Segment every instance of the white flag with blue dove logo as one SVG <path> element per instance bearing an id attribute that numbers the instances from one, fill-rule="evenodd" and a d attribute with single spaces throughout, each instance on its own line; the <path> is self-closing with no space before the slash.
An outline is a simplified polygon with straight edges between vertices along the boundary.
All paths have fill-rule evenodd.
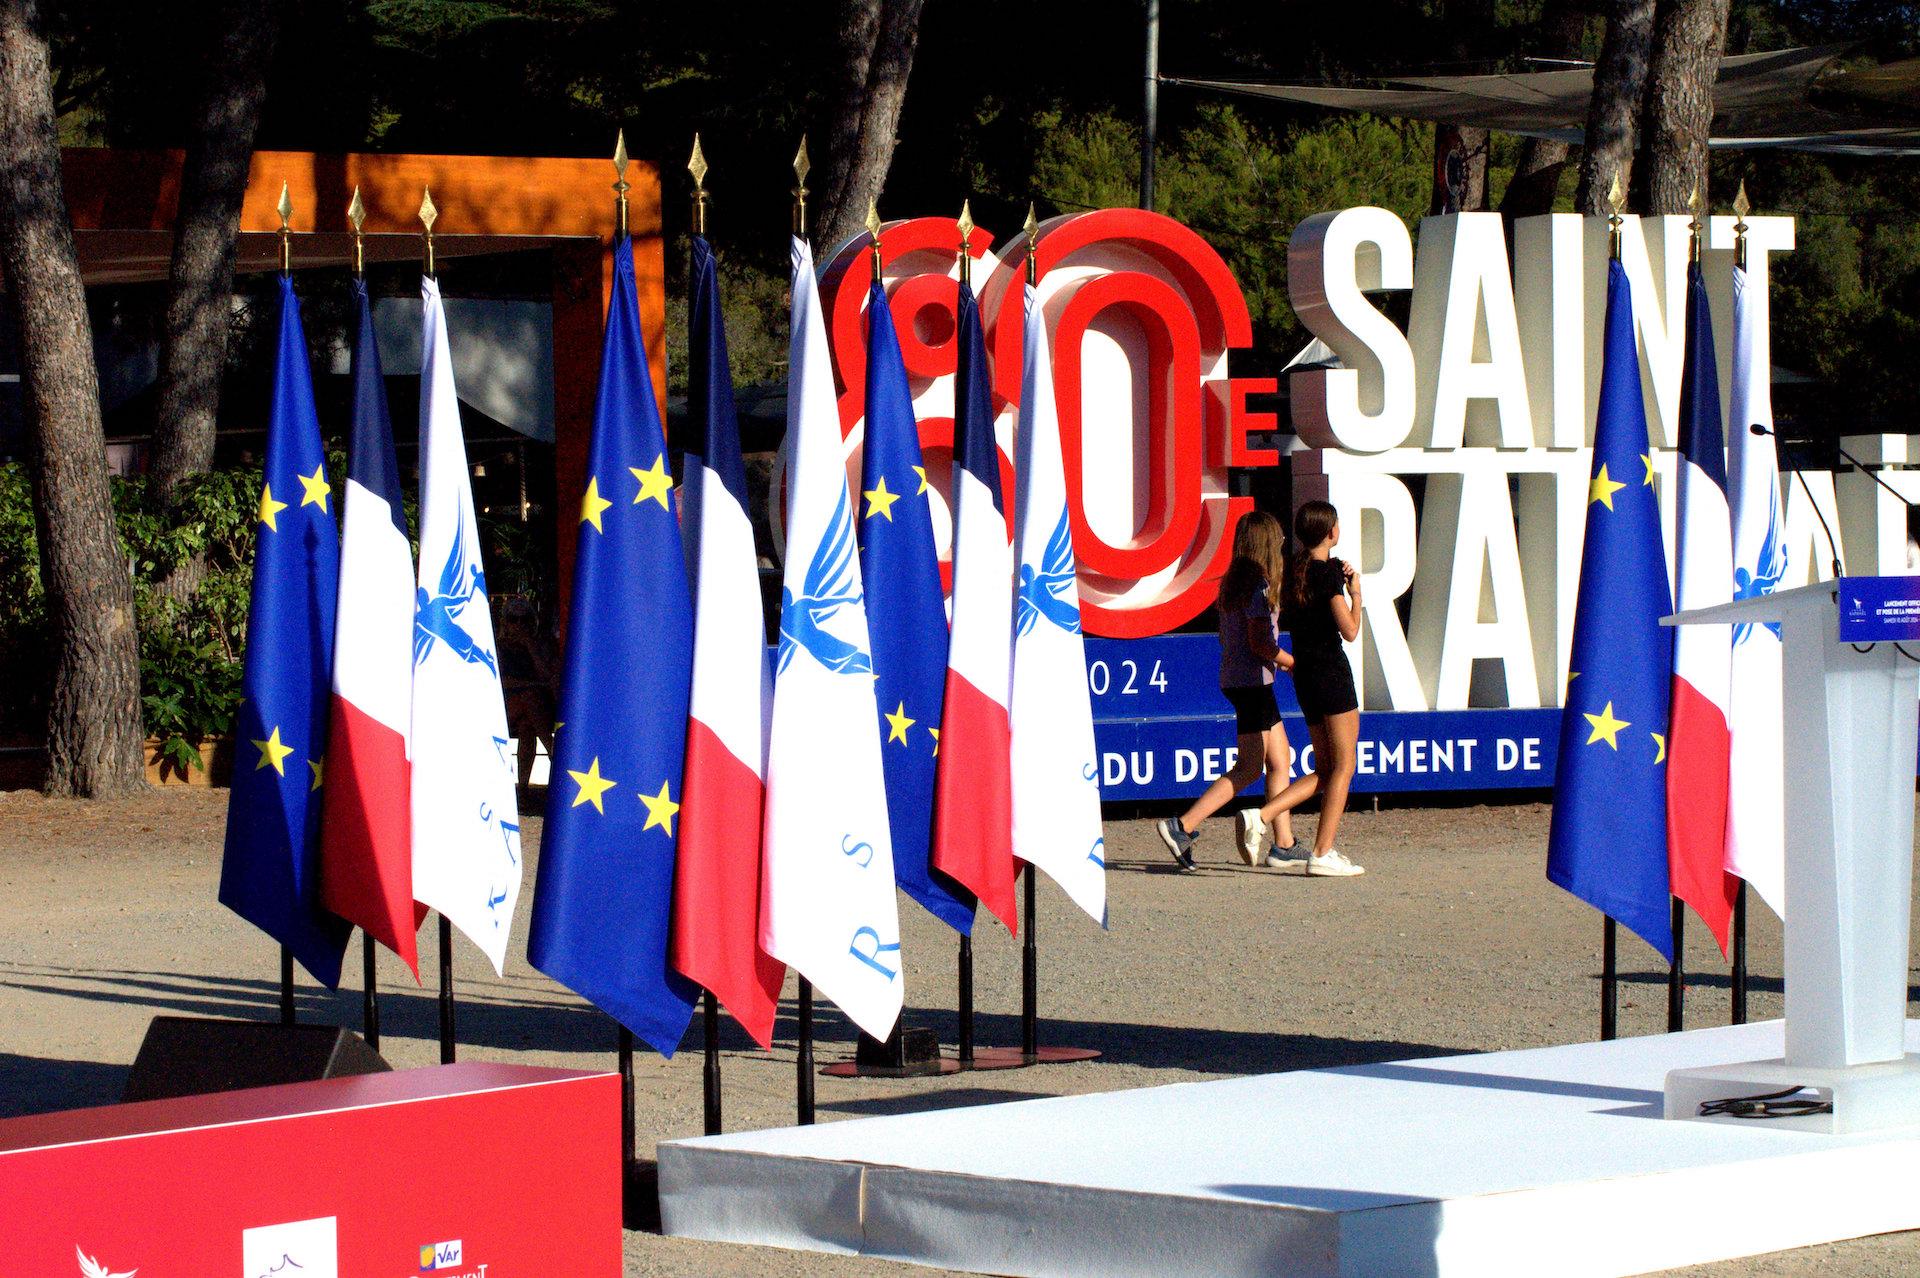
<path id="1" fill-rule="evenodd" d="M 1042 869 L 1095 921 L 1106 923 L 1105 860 L 1098 771 L 1072 542 L 1045 321 L 1031 285 L 1025 288 L 1024 364 L 1016 441 L 1017 517 L 1012 683 L 1009 702 L 1014 856 Z"/>
<path id="2" fill-rule="evenodd" d="M 787 538 L 766 787 L 761 916 L 762 946 L 769 955 L 790 965 L 868 1034 L 885 1039 L 901 1013 L 904 986 L 895 884 L 865 600 L 828 346 L 810 248 L 797 237 L 792 244 L 792 327 L 787 436 Z"/>
<path id="3" fill-rule="evenodd" d="M 511 747 L 446 327 L 437 281 L 426 277 L 424 284 L 420 466 L 419 562 L 413 651 L 414 669 L 411 727 L 411 810 L 414 900 L 442 914 L 488 956 L 497 973 L 502 972 L 522 876 L 515 754 Z"/>

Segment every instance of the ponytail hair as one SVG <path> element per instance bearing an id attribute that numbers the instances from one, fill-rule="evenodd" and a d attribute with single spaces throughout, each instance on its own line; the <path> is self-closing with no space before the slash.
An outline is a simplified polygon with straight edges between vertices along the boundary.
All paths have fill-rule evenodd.
<path id="1" fill-rule="evenodd" d="M 1286 571 L 1286 604 L 1300 609 L 1307 606 L 1307 571 L 1312 559 L 1311 552 L 1329 539 L 1338 521 L 1337 509 L 1326 501 L 1310 500 L 1300 505 L 1295 512 L 1293 530 L 1296 544 L 1289 547 L 1290 556 Z"/>

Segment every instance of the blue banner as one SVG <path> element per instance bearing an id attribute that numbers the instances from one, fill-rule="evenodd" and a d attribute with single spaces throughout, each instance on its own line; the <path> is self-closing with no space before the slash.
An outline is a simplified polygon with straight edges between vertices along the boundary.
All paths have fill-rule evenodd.
<path id="1" fill-rule="evenodd" d="M 1134 640 L 1088 638 L 1086 645 L 1104 802 L 1193 797 L 1232 765 L 1236 740 L 1233 713 L 1218 688 L 1219 641 L 1211 634 L 1184 634 Z M 1561 713 L 1558 709 L 1477 709 L 1421 712 L 1362 712 L 1354 792 L 1384 793 L 1550 787 L 1553 781 Z M 1311 743 L 1289 680 L 1281 678 L 1274 688 L 1295 757 L 1292 776 L 1312 769 Z"/>
<path id="2" fill-rule="evenodd" d="M 1920 638 L 1920 576 L 1864 576 L 1841 578 L 1835 583 L 1839 602 L 1839 641 L 1851 643 L 1896 642 Z"/>

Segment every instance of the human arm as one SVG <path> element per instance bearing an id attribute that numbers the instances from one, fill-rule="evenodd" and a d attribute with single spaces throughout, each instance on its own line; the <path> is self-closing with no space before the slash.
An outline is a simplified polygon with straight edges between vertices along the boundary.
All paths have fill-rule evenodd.
<path id="1" fill-rule="evenodd" d="M 1342 562 L 1338 565 L 1343 577 L 1344 593 L 1335 592 L 1332 596 L 1330 602 L 1337 628 L 1343 641 L 1350 643 L 1357 640 L 1360 630 L 1360 617 L 1363 606 L 1361 578 L 1352 565 Z"/>
<path id="2" fill-rule="evenodd" d="M 1291 654 L 1280 648 L 1270 614 L 1262 607 L 1257 613 L 1251 612 L 1244 619 L 1248 649 L 1265 665 L 1283 671 L 1292 669 L 1294 660 Z"/>

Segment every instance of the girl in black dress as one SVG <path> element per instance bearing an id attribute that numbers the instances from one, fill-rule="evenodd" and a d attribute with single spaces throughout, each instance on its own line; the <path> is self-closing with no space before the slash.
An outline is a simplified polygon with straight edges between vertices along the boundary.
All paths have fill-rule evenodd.
<path id="1" fill-rule="evenodd" d="M 1297 509 L 1293 528 L 1298 545 L 1286 571 L 1283 616 L 1292 635 L 1294 687 L 1313 743 L 1315 771 L 1303 775 L 1263 806 L 1260 819 L 1269 824 L 1317 792 L 1322 801 L 1312 854 L 1300 863 L 1309 876 L 1351 877 L 1365 872 L 1332 846 L 1346 805 L 1355 766 L 1358 729 L 1358 702 L 1351 669 L 1342 645 L 1358 639 L 1362 606 L 1362 581 L 1354 568 L 1329 554 L 1339 535 L 1337 512 L 1328 502 L 1310 500 Z"/>

